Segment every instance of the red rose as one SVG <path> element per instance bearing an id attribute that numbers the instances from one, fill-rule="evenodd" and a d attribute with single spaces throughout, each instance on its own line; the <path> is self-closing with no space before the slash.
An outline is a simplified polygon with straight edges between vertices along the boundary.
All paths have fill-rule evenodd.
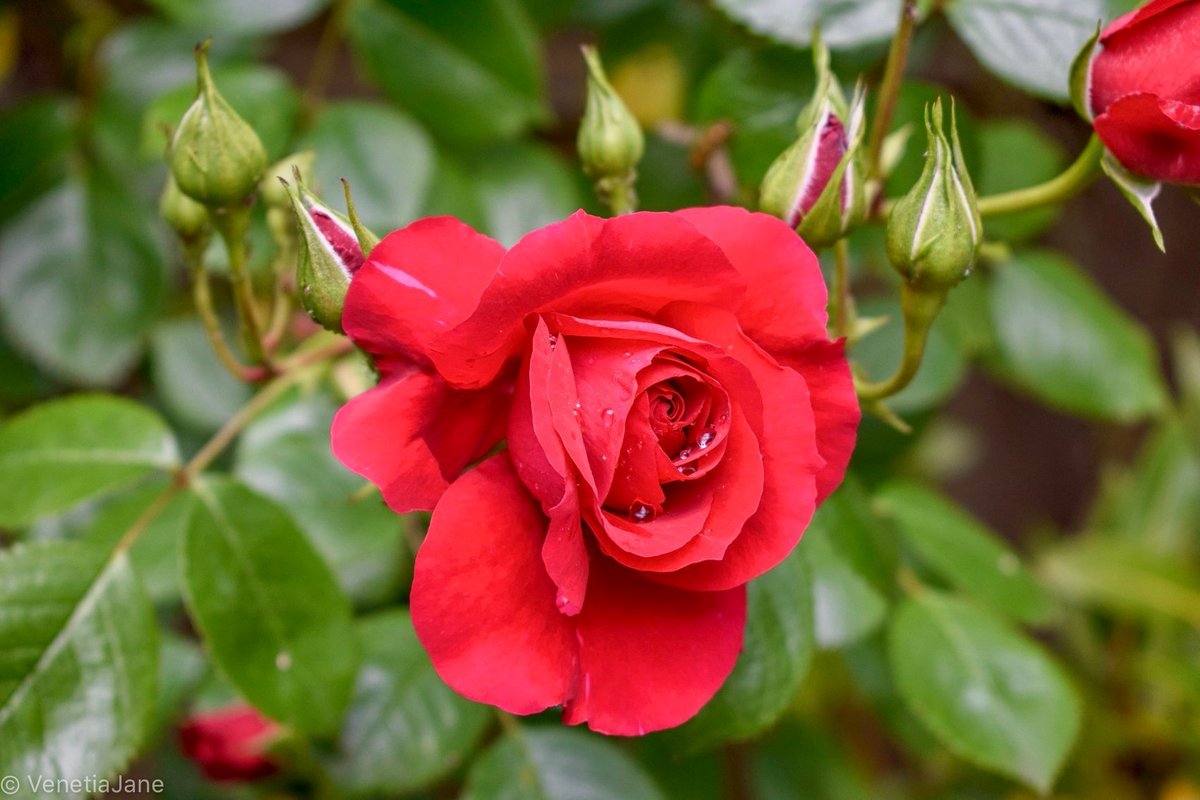
<path id="1" fill-rule="evenodd" d="M 1098 50 L 1090 66 L 1088 96 L 1097 134 L 1111 153 L 1130 171 L 1151 179 L 1187 184 L 1200 184 L 1200 57 L 1200 3 L 1195 0 L 1155 0 L 1117 19 L 1101 33 Z"/>
<path id="2" fill-rule="evenodd" d="M 382 382 L 341 409 L 333 425 L 333 447 L 340 460 L 381 486 L 385 500 L 396 510 L 435 509 L 417 560 L 410 604 L 415 627 L 441 677 L 463 695 L 522 715 L 562 704 L 566 720 L 609 734 L 637 734 L 680 724 L 698 711 L 731 672 L 743 639 L 746 582 L 778 564 L 795 546 L 818 503 L 842 481 L 860 413 L 841 342 L 830 342 L 826 330 L 826 291 L 815 256 L 783 221 L 735 208 L 719 207 L 601 219 L 582 213 L 528 235 L 509 251 L 452 218 L 424 219 L 386 237 L 351 281 L 343 319 L 346 331 L 378 364 Z M 506 437 L 509 447 L 462 474 Z"/>
<path id="3" fill-rule="evenodd" d="M 279 726 L 263 717 L 253 708 L 243 705 L 235 705 L 215 711 L 191 716 L 179 727 L 179 741 L 182 752 L 197 765 L 206 776 L 215 781 L 241 782 L 258 780 L 275 774 L 279 767 L 266 755 L 265 746 L 278 732 Z"/>

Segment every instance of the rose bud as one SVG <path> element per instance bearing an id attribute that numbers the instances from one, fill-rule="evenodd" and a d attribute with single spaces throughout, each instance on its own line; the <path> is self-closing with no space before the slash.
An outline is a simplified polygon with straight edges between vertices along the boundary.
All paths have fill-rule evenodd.
<path id="1" fill-rule="evenodd" d="M 294 173 L 295 184 L 283 183 L 289 196 L 295 216 L 302 245 L 297 280 L 302 304 L 313 319 L 327 329 L 342 333 L 341 317 L 350 278 L 364 263 L 365 255 L 351 221 L 324 204 L 303 185 L 298 168 Z"/>
<path id="2" fill-rule="evenodd" d="M 939 98 L 926 112 L 925 119 L 928 142 L 925 165 L 919 180 L 909 193 L 895 203 L 889 216 L 887 228 L 887 251 L 891 262 L 907 283 L 914 288 L 943 295 L 969 273 L 982 238 L 982 224 L 972 183 L 964 164 L 952 105 L 950 138 L 945 134 L 943 107 Z"/>
<path id="3" fill-rule="evenodd" d="M 771 164 L 761 186 L 760 203 L 762 210 L 779 217 L 795 228 L 810 246 L 820 248 L 832 245 L 862 221 L 866 210 L 864 172 L 861 162 L 861 143 L 865 127 L 864 94 L 858 89 L 848 106 L 836 80 L 829 68 L 829 52 L 819 40 L 814 40 L 814 57 L 819 82 L 814 97 L 796 120 L 801 136 Z"/>
<path id="4" fill-rule="evenodd" d="M 266 154 L 257 135 L 220 94 L 214 85 L 207 61 L 208 41 L 195 49 L 198 92 L 195 100 L 181 120 L 169 147 L 168 163 L 181 191 L 186 195 L 210 208 L 231 208 L 240 205 L 255 191 L 266 167 Z"/>
<path id="5" fill-rule="evenodd" d="M 638 123 L 608 80 L 596 49 L 591 46 L 583 46 L 582 51 L 588 70 L 586 109 L 577 135 L 577 148 L 585 173 L 595 179 L 614 179 L 632 181 L 636 174 L 636 167 L 644 152 L 644 135 Z"/>
<path id="6" fill-rule="evenodd" d="M 279 766 L 269 756 L 267 747 L 280 731 L 280 726 L 264 717 L 247 705 L 237 704 L 207 713 L 196 714 L 186 719 L 177 730 L 180 749 L 211 780 L 225 782 L 249 782 L 271 776 L 279 771 Z"/>
<path id="7" fill-rule="evenodd" d="M 1154 0 L 1122 16 L 1106 27 L 1078 58 L 1073 81 L 1077 104 L 1092 121 L 1096 133 L 1114 158 L 1129 171 L 1144 178 L 1182 184 L 1200 184 L 1200 63 L 1196 56 L 1200 42 L 1200 3 L 1195 0 Z"/>
<path id="8" fill-rule="evenodd" d="M 204 206 L 188 197 L 181 192 L 173 176 L 168 173 L 159 204 L 160 215 L 174 231 L 184 248 L 195 254 L 202 253 L 211 238 L 212 230 L 208 213 Z"/>

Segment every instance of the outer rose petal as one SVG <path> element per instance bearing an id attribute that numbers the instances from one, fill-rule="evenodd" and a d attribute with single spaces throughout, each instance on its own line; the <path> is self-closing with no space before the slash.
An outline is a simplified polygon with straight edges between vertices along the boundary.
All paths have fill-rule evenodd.
<path id="1" fill-rule="evenodd" d="M 1090 74 L 1090 100 L 1093 113 L 1098 115 L 1123 96 L 1136 93 L 1150 93 L 1163 98 L 1191 103 L 1200 102 L 1200 83 L 1197 79 L 1196 54 L 1200 49 L 1200 3 L 1195 0 L 1158 0 L 1114 21 L 1103 33 L 1100 40 L 1101 48 L 1092 63 Z"/>
<path id="2" fill-rule="evenodd" d="M 387 504 L 398 513 L 432 509 L 445 490 L 467 464 L 481 457 L 502 438 L 510 401 L 506 389 L 491 387 L 478 391 L 463 391 L 452 387 L 436 375 L 413 369 L 409 373 L 385 378 L 378 386 L 350 400 L 335 416 L 331 432 L 331 447 L 341 463 L 379 486 Z"/>
<path id="3" fill-rule="evenodd" d="M 345 331 L 362 348 L 373 355 L 385 374 L 398 361 L 401 368 L 408 360 L 427 365 L 430 340 L 461 322 L 473 311 L 505 252 L 503 246 L 452 217 L 432 217 L 417 221 L 386 236 L 371 252 L 365 264 L 353 275 L 342 318 Z"/>
<path id="4" fill-rule="evenodd" d="M 782 362 L 800 374 L 808 387 L 815 423 L 817 450 L 826 463 L 816 476 L 817 502 L 821 503 L 841 484 L 854 449 L 861 412 L 849 365 L 844 355 L 844 340 L 814 343 L 794 353 L 781 358 Z"/>
<path id="5" fill-rule="evenodd" d="M 698 228 L 701 233 L 718 245 L 747 282 L 745 299 L 736 313 L 742 328 L 748 336 L 769 352 L 814 340 L 827 341 L 827 289 L 815 255 L 794 230 L 775 217 L 734 207 L 721 206 L 685 209 L 677 213 Z"/>
<path id="6" fill-rule="evenodd" d="M 555 588 L 542 565 L 540 551 L 546 523 L 539 508 L 516 477 L 507 454 L 497 455 L 454 482 L 434 513 L 430 528 L 417 556 L 410 601 L 414 626 L 440 677 L 463 696 L 518 714 L 534 713 L 562 703 L 572 693 L 576 669 L 576 643 L 573 623 L 555 609 Z"/>
<path id="7" fill-rule="evenodd" d="M 578 211 L 574 216 L 528 234 L 509 251 L 470 318 L 435 344 L 432 355 L 439 371 L 454 384 L 466 387 L 485 385 L 521 347 L 526 317 L 533 312 L 563 311 L 585 315 L 596 312 L 652 315 L 665 305 L 676 300 L 689 300 L 730 308 L 739 306 L 746 282 L 717 246 L 675 214 L 641 212 L 604 220 Z"/>
<path id="8" fill-rule="evenodd" d="M 1200 107 L 1161 99 L 1151 94 L 1133 94 L 1120 98 L 1093 122 L 1095 130 L 1104 144 L 1121 163 L 1134 173 L 1153 179 L 1185 184 L 1200 184 Z"/>
<path id="9" fill-rule="evenodd" d="M 722 592 L 692 592 L 660 586 L 598 558 L 586 608 L 576 621 L 581 676 L 575 696 L 565 705 L 564 720 L 572 725 L 586 721 L 592 730 L 613 735 L 638 735 L 675 726 L 692 717 L 712 697 L 732 671 L 742 644 L 746 605 L 745 586 Z"/>

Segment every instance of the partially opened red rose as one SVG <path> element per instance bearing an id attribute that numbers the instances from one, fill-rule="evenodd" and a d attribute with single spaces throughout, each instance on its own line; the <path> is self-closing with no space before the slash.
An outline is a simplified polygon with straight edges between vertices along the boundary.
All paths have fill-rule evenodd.
<path id="1" fill-rule="evenodd" d="M 212 781 L 243 782 L 256 781 L 279 772 L 279 766 L 267 754 L 267 745 L 280 731 L 279 725 L 263 717 L 252 707 L 242 704 L 235 704 L 224 708 L 188 717 L 181 725 L 178 732 L 181 751 L 199 767 Z"/>
<path id="2" fill-rule="evenodd" d="M 1096 132 L 1110 152 L 1130 171 L 1148 178 L 1183 184 L 1200 184 L 1200 56 L 1200 0 L 1154 0 L 1114 21 L 1102 33 L 1089 72 L 1088 98 Z"/>
<path id="3" fill-rule="evenodd" d="M 581 213 L 530 234 L 509 250 L 450 217 L 421 220 L 384 238 L 352 280 L 342 320 L 346 331 L 379 365 L 381 383 L 342 408 L 333 425 L 332 444 L 341 461 L 379 485 L 394 510 L 433 509 L 432 523 L 417 558 L 410 603 L 414 624 L 441 677 L 464 696 L 522 715 L 562 705 L 565 719 L 608 734 L 638 734 L 677 725 L 694 715 L 730 675 L 742 643 L 746 582 L 777 565 L 797 544 L 817 504 L 840 483 L 855 440 L 859 411 L 841 342 L 830 342 L 826 330 L 826 291 L 815 256 L 785 223 L 766 215 L 721 207 L 600 219 Z"/>

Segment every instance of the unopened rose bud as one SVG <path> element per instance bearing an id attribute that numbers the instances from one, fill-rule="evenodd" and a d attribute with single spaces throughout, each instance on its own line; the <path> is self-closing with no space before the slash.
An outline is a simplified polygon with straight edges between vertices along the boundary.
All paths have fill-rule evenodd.
<path id="1" fill-rule="evenodd" d="M 577 145 L 584 171 L 595 179 L 620 179 L 632 181 L 636 174 L 636 167 L 644 152 L 644 135 L 638 123 L 608 80 L 596 49 L 586 45 L 582 50 L 588 70 L 588 84 L 586 110 L 578 132 Z"/>
<path id="2" fill-rule="evenodd" d="M 191 716 L 182 723 L 178 733 L 181 751 L 211 780 L 225 782 L 249 782 L 269 777 L 279 771 L 279 766 L 269 756 L 267 747 L 280 731 L 280 726 L 262 716 L 253 708 L 243 705 L 234 705 L 215 711 Z"/>
<path id="3" fill-rule="evenodd" d="M 829 52 L 819 40 L 814 40 L 814 59 L 818 77 L 818 86 L 813 98 L 796 120 L 800 137 L 773 162 L 764 179 L 760 194 L 760 209 L 782 219 L 795 228 L 809 245 L 818 248 L 831 245 L 861 223 L 866 213 L 865 184 L 861 145 L 865 127 L 864 96 L 860 89 L 848 105 L 829 67 Z"/>
<path id="4" fill-rule="evenodd" d="M 312 318 L 324 327 L 337 333 L 342 333 L 341 316 L 351 276 L 365 262 L 365 255 L 350 220 L 327 206 L 306 189 L 296 173 L 295 182 L 286 185 L 299 230 L 302 251 L 297 279 L 302 304 Z"/>
<path id="5" fill-rule="evenodd" d="M 208 41 L 196 47 L 198 95 L 180 122 L 169 147 L 168 160 L 171 171 L 183 193 L 211 209 L 225 209 L 239 206 L 255 191 L 266 167 L 266 155 L 261 142 L 252 127 L 242 119 L 215 88 L 207 61 Z"/>
<path id="6" fill-rule="evenodd" d="M 168 174 L 160 199 L 159 208 L 162 217 L 172 229 L 185 247 L 199 247 L 201 250 L 211 237 L 212 231 L 209 215 L 204 206 L 182 193 L 172 175 Z"/>
<path id="7" fill-rule="evenodd" d="M 945 293 L 969 274 L 982 239 L 982 224 L 972 183 L 964 163 L 952 106 L 950 137 L 945 134 L 943 107 L 939 99 L 926 112 L 928 147 L 924 169 L 916 185 L 892 208 L 887 227 L 887 249 L 890 260 L 907 283 L 914 288 Z"/>

